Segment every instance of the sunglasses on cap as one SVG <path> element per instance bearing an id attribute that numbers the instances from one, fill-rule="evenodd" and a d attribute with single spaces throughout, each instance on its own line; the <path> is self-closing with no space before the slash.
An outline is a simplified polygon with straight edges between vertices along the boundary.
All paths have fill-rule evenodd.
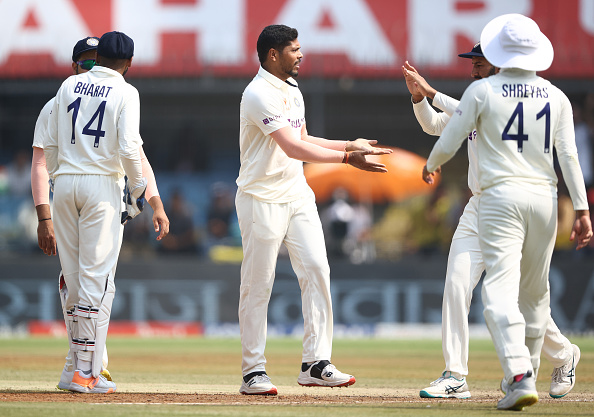
<path id="1" fill-rule="evenodd" d="M 90 70 L 94 67 L 96 62 L 95 59 L 88 59 L 81 61 L 77 61 L 76 64 L 80 66 L 82 69 L 86 70 Z"/>

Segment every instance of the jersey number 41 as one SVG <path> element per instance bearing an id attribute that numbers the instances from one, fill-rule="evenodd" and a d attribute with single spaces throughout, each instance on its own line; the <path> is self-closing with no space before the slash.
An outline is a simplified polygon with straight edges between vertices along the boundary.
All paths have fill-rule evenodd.
<path id="1" fill-rule="evenodd" d="M 502 134 L 502 140 L 512 140 L 517 141 L 517 148 L 518 152 L 523 152 L 523 141 L 528 141 L 528 135 L 524 133 L 524 117 L 523 102 L 519 102 L 511 116 Z M 543 109 L 535 116 L 537 121 L 545 115 L 545 132 L 544 153 L 550 153 L 550 104 L 548 101 Z M 508 133 L 516 118 L 518 118 L 517 134 L 512 134 Z"/>

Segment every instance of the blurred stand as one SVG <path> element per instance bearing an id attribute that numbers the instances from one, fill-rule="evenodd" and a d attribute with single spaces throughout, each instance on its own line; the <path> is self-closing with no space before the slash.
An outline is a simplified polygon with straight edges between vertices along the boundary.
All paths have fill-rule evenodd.
<path id="1" fill-rule="evenodd" d="M 192 218 L 192 209 L 185 200 L 181 190 L 174 190 L 170 200 L 166 207 L 166 212 L 170 221 L 170 227 L 169 234 L 162 240 L 158 246 L 159 252 L 163 254 L 191 254 L 195 255 L 200 253 L 202 248 L 199 242 L 199 237 Z"/>

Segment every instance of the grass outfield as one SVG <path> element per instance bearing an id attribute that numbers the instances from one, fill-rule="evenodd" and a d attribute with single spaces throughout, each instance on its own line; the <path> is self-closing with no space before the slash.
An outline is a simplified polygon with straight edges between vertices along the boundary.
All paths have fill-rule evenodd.
<path id="1" fill-rule="evenodd" d="M 293 338 L 270 339 L 267 347 L 268 373 L 279 390 L 277 397 L 243 396 L 238 394 L 240 383 L 240 342 L 236 339 L 193 338 L 171 339 L 109 338 L 108 343 L 110 357 L 109 368 L 118 386 L 118 393 L 107 395 L 80 395 L 56 390 L 67 346 L 66 339 L 42 338 L 0 339 L 0 416 L 79 416 L 83 415 L 144 416 L 318 416 L 322 413 L 327 417 L 403 415 L 418 416 L 481 416 L 501 413 L 495 409 L 496 401 L 503 396 L 497 390 L 502 373 L 490 339 L 471 341 L 468 382 L 473 396 L 470 400 L 435 400 L 419 399 L 418 392 L 438 376 L 443 367 L 440 340 L 334 340 L 333 362 L 339 369 L 356 375 L 357 382 L 353 387 L 337 389 L 299 387 L 296 382 L 300 364 L 301 341 Z M 594 338 L 576 338 L 570 340 L 580 346 L 582 354 L 577 371 L 577 383 L 573 391 L 563 399 L 553 400 L 547 396 L 552 366 L 543 358 L 538 385 L 540 402 L 523 410 L 528 415 L 592 416 L 594 404 Z"/>

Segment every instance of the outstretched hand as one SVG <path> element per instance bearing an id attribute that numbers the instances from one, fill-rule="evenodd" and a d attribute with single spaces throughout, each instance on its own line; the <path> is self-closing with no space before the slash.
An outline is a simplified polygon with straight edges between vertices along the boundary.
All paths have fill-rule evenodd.
<path id="1" fill-rule="evenodd" d="M 371 145 L 377 144 L 377 140 L 369 140 L 362 138 L 355 139 L 357 140 L 347 142 L 345 149 L 347 152 L 358 151 L 365 151 L 370 155 L 378 155 L 389 154 L 393 152 L 392 149 L 386 148 L 377 148 Z"/>
<path id="2" fill-rule="evenodd" d="M 364 151 L 355 151 L 349 152 L 348 157 L 348 164 L 365 171 L 376 172 L 387 172 L 387 169 L 384 164 L 379 163 L 368 160 L 365 157 L 365 155 L 370 155 L 375 154 L 371 152 L 363 150 Z"/>

